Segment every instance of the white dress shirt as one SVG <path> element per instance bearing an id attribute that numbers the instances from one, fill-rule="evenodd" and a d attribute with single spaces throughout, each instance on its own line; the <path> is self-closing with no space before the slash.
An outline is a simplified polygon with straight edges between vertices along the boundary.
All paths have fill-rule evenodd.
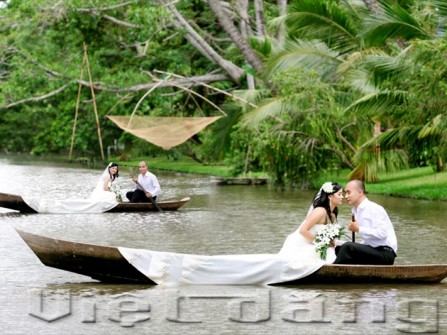
<path id="1" fill-rule="evenodd" d="M 146 172 L 145 176 L 144 174 L 139 174 L 138 178 L 138 182 L 142 185 L 144 189 L 152 194 L 152 196 L 156 196 L 160 194 L 161 190 L 160 185 L 156 176 L 150 172 Z M 137 187 L 138 189 L 142 189 L 141 188 L 138 184 Z"/>
<path id="2" fill-rule="evenodd" d="M 397 254 L 397 238 L 391 221 L 387 213 L 383 207 L 365 198 L 357 208 L 352 208 L 352 212 L 359 223 L 359 234 L 363 240 L 363 244 L 373 246 L 371 247 L 387 246 L 392 248 Z"/>

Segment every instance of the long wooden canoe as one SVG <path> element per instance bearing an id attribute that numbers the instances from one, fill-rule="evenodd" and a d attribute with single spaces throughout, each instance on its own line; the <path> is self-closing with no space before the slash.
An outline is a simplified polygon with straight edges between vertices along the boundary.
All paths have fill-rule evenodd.
<path id="1" fill-rule="evenodd" d="M 17 195 L 5 193 L 0 193 L 0 207 L 6 208 L 19 211 L 23 213 L 37 213 L 34 209 L 27 205 L 26 203 L 20 195 Z M 106 212 L 146 212 L 157 211 L 157 210 L 152 203 L 137 203 L 123 202 Z M 178 209 L 189 201 L 191 197 L 186 197 L 179 200 L 156 201 L 162 210 L 170 211 L 174 211 Z"/>
<path id="2" fill-rule="evenodd" d="M 16 229 L 19 234 L 44 265 L 84 275 L 103 282 L 156 284 L 137 270 L 124 258 L 116 247 L 104 246 L 80 243 L 41 236 Z M 281 285 L 294 285 L 323 283 L 438 283 L 447 277 L 447 264 L 432 264 L 428 265 L 397 265 L 389 266 L 367 265 L 326 265 L 310 276 L 294 281 L 277 284 Z"/>

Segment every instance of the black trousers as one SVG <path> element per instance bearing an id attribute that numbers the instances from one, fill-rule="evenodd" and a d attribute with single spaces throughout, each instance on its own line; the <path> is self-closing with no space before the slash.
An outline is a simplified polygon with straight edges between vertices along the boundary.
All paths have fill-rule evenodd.
<path id="1" fill-rule="evenodd" d="M 367 245 L 356 243 L 351 242 L 347 242 L 342 245 L 335 248 L 335 250 L 337 257 L 333 264 L 352 264 L 385 265 L 393 265 L 396 255 L 393 249 L 387 246 L 373 247 Z"/>
<path id="2" fill-rule="evenodd" d="M 138 189 L 137 189 L 133 191 L 128 191 L 126 194 L 127 199 L 131 202 L 138 203 L 142 203 L 140 202 L 147 203 L 145 202 L 149 203 L 151 202 L 150 200 L 142 190 Z M 158 196 L 152 196 L 153 200 L 156 200 L 156 197 Z"/>

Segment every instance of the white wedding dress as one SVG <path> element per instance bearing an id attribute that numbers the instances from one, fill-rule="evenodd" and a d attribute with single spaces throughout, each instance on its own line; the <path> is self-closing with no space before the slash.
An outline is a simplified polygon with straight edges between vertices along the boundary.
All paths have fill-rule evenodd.
<path id="1" fill-rule="evenodd" d="M 309 242 L 300 234 L 298 229 L 287 237 L 279 253 L 275 254 L 218 255 L 212 256 L 184 254 L 120 247 L 118 248 L 122 255 L 138 270 L 159 285 L 186 284 L 228 285 L 235 284 L 241 285 L 248 284 L 271 284 L 292 281 L 306 276 L 316 271 L 322 266 L 335 260 L 335 255 L 333 247 L 328 249 L 326 260 L 321 260 L 315 249 L 315 245 Z M 324 226 L 323 224 L 313 225 L 312 232 L 315 233 Z"/>
<path id="2" fill-rule="evenodd" d="M 112 202 L 116 203 L 116 196 L 114 192 L 104 190 L 104 183 L 109 179 L 108 175 L 103 174 L 99 179 L 94 190 L 92 192 L 90 196 L 90 199 L 94 201 Z"/>
<path id="3" fill-rule="evenodd" d="M 95 188 L 88 199 L 72 199 L 60 200 L 46 199 L 34 197 L 22 196 L 22 198 L 26 204 L 39 213 L 65 214 L 72 213 L 101 213 L 109 210 L 115 207 L 118 203 L 116 199 L 115 193 L 106 191 L 103 189 L 106 178 L 108 178 L 108 171 L 107 174 L 103 173 L 100 178 L 99 178 Z"/>

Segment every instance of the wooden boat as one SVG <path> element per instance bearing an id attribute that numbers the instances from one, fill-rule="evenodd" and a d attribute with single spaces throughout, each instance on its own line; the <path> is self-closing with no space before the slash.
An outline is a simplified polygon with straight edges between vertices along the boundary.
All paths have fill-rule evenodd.
<path id="1" fill-rule="evenodd" d="M 124 258 L 116 247 L 87 244 L 51 238 L 37 235 L 16 229 L 19 234 L 44 265 L 88 276 L 94 279 L 105 282 L 152 284 L 156 284 L 137 270 Z M 407 283 L 438 283 L 447 277 L 447 264 L 432 264 L 428 265 L 397 265 L 389 266 L 367 265 L 325 265 L 310 276 L 294 281 L 276 284 L 280 285 L 296 285 L 322 283 Z"/>
<path id="2" fill-rule="evenodd" d="M 6 208 L 19 211 L 23 213 L 37 213 L 34 209 L 27 205 L 21 196 L 12 194 L 4 193 L 0 193 L 0 207 Z M 157 210 L 152 203 L 138 203 L 122 202 L 115 207 L 106 212 L 144 212 L 157 211 Z M 179 200 L 156 201 L 162 210 L 169 211 L 174 211 L 178 209 L 189 201 L 191 197 L 186 197 Z"/>

